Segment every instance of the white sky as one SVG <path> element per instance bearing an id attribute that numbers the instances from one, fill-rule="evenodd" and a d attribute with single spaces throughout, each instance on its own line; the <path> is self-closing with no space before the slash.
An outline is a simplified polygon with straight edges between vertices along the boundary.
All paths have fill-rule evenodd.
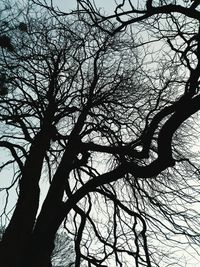
<path id="1" fill-rule="evenodd" d="M 113 0 L 96 0 L 94 1 L 97 7 L 103 7 L 105 9 L 106 13 L 109 12 L 113 11 L 113 10 L 115 7 L 115 1 Z M 53 0 L 53 4 L 54 2 L 56 6 L 57 5 L 64 10 L 64 9 L 67 10 L 74 9 L 72 8 L 76 7 L 76 0 Z"/>

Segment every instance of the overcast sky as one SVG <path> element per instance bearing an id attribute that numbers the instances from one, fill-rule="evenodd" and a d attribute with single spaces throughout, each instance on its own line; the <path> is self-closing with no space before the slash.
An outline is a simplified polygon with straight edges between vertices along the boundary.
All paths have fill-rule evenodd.
<path id="1" fill-rule="evenodd" d="M 114 9 L 116 5 L 114 0 L 96 0 L 94 1 L 97 7 L 99 7 L 104 8 L 106 13 L 112 12 Z M 70 10 L 77 6 L 76 5 L 77 1 L 75 0 L 53 0 L 53 2 L 56 6 L 57 5 L 64 10 Z"/>

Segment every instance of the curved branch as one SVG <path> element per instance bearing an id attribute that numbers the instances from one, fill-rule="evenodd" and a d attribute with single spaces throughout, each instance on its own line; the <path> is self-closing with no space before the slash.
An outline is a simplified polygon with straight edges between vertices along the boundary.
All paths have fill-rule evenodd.
<path id="1" fill-rule="evenodd" d="M 124 163 L 120 165 L 111 171 L 98 176 L 92 179 L 87 182 L 71 196 L 71 198 L 67 200 L 64 206 L 65 213 L 69 212 L 77 203 L 79 201 L 89 192 L 95 191 L 97 187 L 101 186 L 108 183 L 115 181 L 123 177 L 128 172 L 132 174 L 133 176 L 143 178 L 149 178 L 157 175 L 170 166 L 174 166 L 175 162 L 172 156 L 172 151 L 171 144 L 173 135 L 182 123 L 192 115 L 199 110 L 200 106 L 200 95 L 199 95 L 191 99 L 184 100 L 184 106 L 180 105 L 176 111 L 165 123 L 162 127 L 160 133 L 158 137 L 158 158 L 152 162 L 147 166 L 139 166 L 134 162 L 130 162 Z"/>
<path id="2" fill-rule="evenodd" d="M 20 170 L 22 171 L 24 166 L 23 165 L 23 164 L 19 156 L 18 156 L 16 151 L 14 147 L 15 147 L 21 150 L 23 153 L 24 154 L 26 153 L 24 149 L 20 146 L 15 144 L 13 144 L 7 141 L 0 141 L 0 147 L 5 147 L 10 150 L 11 153 L 13 157 L 16 161 L 18 165 Z"/>

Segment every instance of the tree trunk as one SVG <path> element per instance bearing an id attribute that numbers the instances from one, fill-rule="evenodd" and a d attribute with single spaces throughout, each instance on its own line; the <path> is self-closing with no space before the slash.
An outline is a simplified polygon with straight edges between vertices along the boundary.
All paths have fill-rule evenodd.
<path id="1" fill-rule="evenodd" d="M 40 189 L 39 188 L 39 179 L 40 179 L 43 162 L 47 147 L 48 147 L 50 138 L 48 138 L 46 133 L 41 131 L 36 137 L 31 146 L 30 151 L 25 163 L 21 178 L 19 182 L 19 190 L 20 188 L 19 197 L 15 209 L 10 222 L 3 236 L 2 240 L 0 244 L 0 266 L 11 267 L 18 267 L 21 259 L 21 255 L 23 255 L 28 242 L 32 233 L 35 222 L 36 216 L 38 210 L 39 202 Z"/>
<path id="2" fill-rule="evenodd" d="M 55 235 L 56 234 L 47 232 L 41 235 L 32 235 L 27 242 L 26 242 L 19 240 L 18 245 L 17 243 L 16 251 L 14 250 L 12 242 L 8 242 L 6 247 L 5 245 L 2 241 L 0 245 L 1 253 L 0 266 L 3 267 L 50 267 L 52 266 L 51 261 L 51 255 L 53 251 L 54 247 L 54 243 Z"/>
<path id="3" fill-rule="evenodd" d="M 37 236 L 36 238 L 33 236 L 32 235 L 31 241 L 29 245 L 27 250 L 25 250 L 24 256 L 21 260 L 19 267 L 50 267 L 52 266 L 51 261 L 51 255 L 54 248 L 54 238 L 56 238 L 52 235 L 45 238 L 45 237 L 43 234 L 41 237 Z"/>

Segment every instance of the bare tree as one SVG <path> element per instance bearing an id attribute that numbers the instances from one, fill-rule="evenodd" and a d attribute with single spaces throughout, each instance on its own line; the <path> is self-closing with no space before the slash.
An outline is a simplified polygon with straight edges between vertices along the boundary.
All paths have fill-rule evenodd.
<path id="1" fill-rule="evenodd" d="M 194 151 L 190 146 L 195 143 L 192 138 L 199 136 L 194 123 L 198 121 L 196 114 L 200 107 L 199 82 L 199 13 L 196 3 L 175 4 L 144 2 L 136 6 L 129 0 L 117 5 L 113 15 L 101 14 L 98 8 L 89 1 L 78 0 L 78 9 L 67 14 L 51 6 L 34 10 L 28 5 L 12 23 L 19 26 L 6 33 L 14 49 L 1 45 L 1 63 L 3 86 L 5 93 L 1 94 L 0 105 L 1 136 L 0 145 L 3 150 L 7 150 L 9 154 L 1 165 L 1 169 L 9 167 L 13 169 L 11 184 L 1 189 L 7 194 L 5 205 L 8 206 L 10 189 L 17 187 L 18 199 L 7 228 L 0 244 L 0 265 L 7 267 L 21 266 L 44 267 L 51 266 L 51 259 L 56 233 L 62 222 L 70 237 L 74 240 L 75 256 L 75 266 L 153 266 L 186 265 L 172 256 L 173 249 L 185 244 L 199 245 L 198 229 L 200 217 L 195 205 L 199 201 L 198 162 Z M 42 192 L 44 188 L 41 183 L 46 179 L 48 193 L 44 196 Z M 7 216 L 8 209 L 5 207 L 1 216 Z M 163 243 L 170 247 L 167 252 Z"/>
<path id="2" fill-rule="evenodd" d="M 2 128 L 1 147 L 7 149 L 10 153 L 9 160 L 2 163 L 2 168 L 12 166 L 14 173 L 10 186 L 4 189 L 9 195 L 9 188 L 18 184 L 18 200 L 14 211 L 1 243 L 1 259 L 2 265 L 19 266 L 27 265 L 31 266 L 46 266 L 51 265 L 50 261 L 56 230 L 69 213 L 73 209 L 77 212 L 74 221 L 75 247 L 77 255 L 76 260 L 77 267 L 83 257 L 80 251 L 82 228 L 90 211 L 90 204 L 86 206 L 86 211 L 75 205 L 81 200 L 91 203 L 89 192 L 94 191 L 96 186 L 92 181 L 98 184 L 101 178 L 108 180 L 105 174 L 100 174 L 103 165 L 97 162 L 104 158 L 103 153 L 113 145 L 118 143 L 122 146 L 123 138 L 127 140 L 133 135 L 137 135 L 137 124 L 133 130 L 131 126 L 136 118 L 131 115 L 135 103 L 147 94 L 139 88 L 139 74 L 136 69 L 140 67 L 133 43 L 133 38 L 128 36 L 111 38 L 97 29 L 91 29 L 84 21 L 72 16 L 66 20 L 60 21 L 46 13 L 36 13 L 32 17 L 26 10 L 15 24 L 22 23 L 27 30 L 15 29 L 10 37 L 16 48 L 11 51 L 2 46 L 1 65 L 4 73 L 8 94 L 2 95 L 1 102 L 1 116 Z M 40 179 L 49 179 L 49 190 L 40 210 L 39 204 L 40 189 L 39 185 Z M 110 164 L 104 172 L 113 173 L 109 169 L 118 159 L 118 154 L 112 159 L 112 151 L 108 151 Z M 119 173 L 117 168 L 114 172 Z"/>

